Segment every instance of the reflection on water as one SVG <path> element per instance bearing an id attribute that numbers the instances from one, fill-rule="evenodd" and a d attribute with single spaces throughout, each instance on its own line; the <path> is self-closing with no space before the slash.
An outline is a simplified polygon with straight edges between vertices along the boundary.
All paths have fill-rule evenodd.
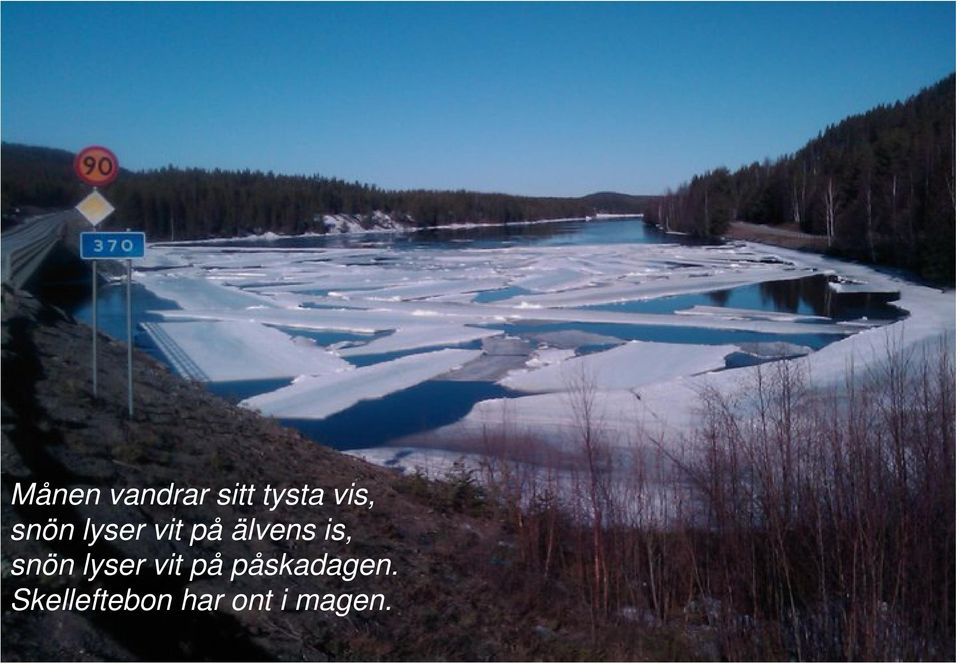
<path id="1" fill-rule="evenodd" d="M 99 286 L 98 291 L 98 330 L 118 340 L 126 340 L 126 284 L 113 283 Z M 176 310 L 180 308 L 175 302 L 158 297 L 141 285 L 132 283 L 131 298 L 134 330 L 141 322 L 160 322 L 164 320 L 161 316 L 151 312 L 165 310 Z M 92 302 L 88 299 L 74 305 L 71 310 L 72 316 L 91 326 L 93 318 Z"/>
<path id="2" fill-rule="evenodd" d="M 702 293 L 678 295 L 654 299 L 586 306 L 582 309 L 629 313 L 668 314 L 697 306 L 711 306 L 828 317 L 837 320 L 854 320 L 864 318 L 875 320 L 895 320 L 904 317 L 906 312 L 890 303 L 898 298 L 893 293 L 838 293 L 829 287 L 830 279 L 824 275 L 819 274 L 795 279 L 773 281 Z"/>
<path id="3" fill-rule="evenodd" d="M 881 320 L 895 320 L 905 316 L 905 311 L 889 303 L 899 298 L 893 293 L 838 293 L 829 287 L 830 277 L 819 274 L 800 279 L 768 282 L 757 284 L 763 307 L 768 301 L 780 311 L 826 316 L 838 320 L 852 320 L 862 318 Z"/>
<path id="4" fill-rule="evenodd" d="M 646 224 L 639 218 L 585 222 L 581 220 L 543 223 L 515 224 L 494 224 L 470 227 L 427 229 L 406 232 L 390 231 L 355 234 L 334 234 L 304 237 L 285 237 L 272 240 L 225 240 L 201 244 L 195 246 L 294 248 L 369 248 L 407 250 L 444 247 L 453 249 L 466 246 L 480 249 L 530 245 L 553 246 L 622 243 L 667 244 L 704 244 L 705 242 L 683 236 L 667 235 Z M 379 260 L 391 260 L 388 256 Z"/>

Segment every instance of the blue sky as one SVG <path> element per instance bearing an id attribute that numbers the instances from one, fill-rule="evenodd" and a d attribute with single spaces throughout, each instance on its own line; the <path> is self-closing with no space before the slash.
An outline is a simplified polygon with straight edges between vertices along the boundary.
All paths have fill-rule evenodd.
<path id="1" fill-rule="evenodd" d="M 340 4 L 318 3 L 3 3 L 0 12 L 2 70 L 0 128 L 3 140 L 75 150 L 96 142 L 112 148 L 126 168 L 141 169 L 167 165 L 254 169 L 335 176 L 395 188 L 459 188 L 540 195 L 581 195 L 602 189 L 654 194 L 720 164 L 732 167 L 793 151 L 842 117 L 909 96 L 956 69 L 954 3 L 661 3 L 514 3 Z"/>

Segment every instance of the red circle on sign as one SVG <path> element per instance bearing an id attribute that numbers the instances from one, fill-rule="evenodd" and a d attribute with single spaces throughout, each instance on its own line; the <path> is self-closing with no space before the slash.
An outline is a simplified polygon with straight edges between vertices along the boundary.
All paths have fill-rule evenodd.
<path id="1" fill-rule="evenodd" d="M 90 146 L 80 151 L 76 156 L 74 162 L 74 170 L 78 177 L 87 184 L 97 187 L 108 185 L 116 179 L 119 174 L 119 162 L 113 151 L 101 146 Z"/>

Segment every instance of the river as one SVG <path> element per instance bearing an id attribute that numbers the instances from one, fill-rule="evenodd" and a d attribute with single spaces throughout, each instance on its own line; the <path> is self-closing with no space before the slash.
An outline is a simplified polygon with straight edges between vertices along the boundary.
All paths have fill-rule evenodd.
<path id="1" fill-rule="evenodd" d="M 542 388 L 513 389 L 507 375 L 541 370 L 551 363 L 602 354 L 632 341 L 659 344 L 650 348 L 690 347 L 692 354 L 710 346 L 726 348 L 720 366 L 704 365 L 705 370 L 722 370 L 818 350 L 851 333 L 838 325 L 881 324 L 903 317 L 894 294 L 836 287 L 837 276 L 786 264 L 775 256 L 663 233 L 635 219 L 562 222 L 395 233 L 360 234 L 152 246 L 149 252 L 160 257 L 139 266 L 133 301 L 136 346 L 176 369 L 143 324 L 157 324 L 172 332 L 212 321 L 248 321 L 238 311 L 257 310 L 251 321 L 346 359 L 345 369 L 368 369 L 446 347 L 483 353 L 466 373 L 446 372 L 368 396 L 361 392 L 353 404 L 324 417 L 278 417 L 317 441 L 344 449 L 369 448 L 457 422 L 482 400 L 518 398 Z M 212 374 L 207 388 L 235 402 L 289 387 L 295 375 L 255 377 L 241 380 L 217 380 Z M 99 289 L 99 329 L 119 339 L 125 339 L 125 292 L 121 283 Z M 231 296 L 256 298 L 271 316 L 259 313 L 260 305 L 199 301 L 197 288 L 212 284 Z M 91 323 L 91 301 L 81 299 L 68 305 L 76 318 Z M 437 336 L 437 344 L 399 343 L 403 334 L 415 338 L 418 333 Z M 380 321 L 370 326 L 335 322 L 336 315 Z M 325 322 L 303 322 L 326 314 Z M 223 342 L 211 335 L 211 348 Z"/>

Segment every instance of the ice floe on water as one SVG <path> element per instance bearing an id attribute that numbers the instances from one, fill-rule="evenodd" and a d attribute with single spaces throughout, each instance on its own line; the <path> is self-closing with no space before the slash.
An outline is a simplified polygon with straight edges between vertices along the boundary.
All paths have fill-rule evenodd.
<path id="1" fill-rule="evenodd" d="M 217 382 L 279 378 L 291 378 L 304 374 L 315 375 L 333 373 L 352 368 L 350 364 L 333 353 L 318 347 L 311 341 L 292 337 L 275 329 L 250 321 L 222 322 L 143 323 L 142 327 L 183 377 L 206 382 Z"/>
<path id="2" fill-rule="evenodd" d="M 137 280 L 159 297 L 176 302 L 182 309 L 202 309 L 208 307 L 230 310 L 240 310 L 255 307 L 271 307 L 276 306 L 270 299 L 221 284 L 194 270 L 190 270 L 183 272 L 172 271 L 137 273 Z"/>
<path id="3" fill-rule="evenodd" d="M 380 397 L 417 384 L 456 368 L 478 357 L 482 351 L 449 349 L 444 349 L 432 352 L 408 356 L 379 364 L 340 373 L 317 376 L 302 376 L 286 387 L 245 400 L 240 404 L 266 414 L 284 418 L 309 419 L 320 419 L 341 411 L 362 400 Z"/>
<path id="4" fill-rule="evenodd" d="M 824 316 L 775 312 L 738 308 L 698 305 L 688 309 L 678 310 L 677 313 L 681 315 L 702 316 L 714 316 L 731 320 L 761 320 L 795 322 L 818 322 L 831 321 L 829 317 Z"/>
<path id="5" fill-rule="evenodd" d="M 341 348 L 338 352 L 343 357 L 358 357 L 441 346 L 455 346 L 501 334 L 496 330 L 454 325 L 418 326 L 400 327 L 395 332 L 365 344 Z"/>
<path id="6" fill-rule="evenodd" d="M 243 405 L 283 418 L 319 420 L 336 413 L 346 414 L 361 400 L 378 399 L 435 379 L 497 384 L 507 397 L 474 402 L 462 421 L 421 435 L 428 447 L 464 450 L 464 442 L 509 420 L 526 431 L 560 441 L 577 427 L 570 386 L 586 380 L 596 392 L 600 427 L 626 445 L 636 438 L 637 427 L 652 427 L 673 433 L 689 431 L 697 421 L 696 409 L 702 389 L 732 390 L 754 370 L 737 366 L 783 358 L 804 363 L 818 382 L 838 381 L 850 359 L 867 364 L 893 333 L 909 345 L 954 329 L 955 295 L 923 287 L 862 266 L 816 255 L 748 243 L 707 246 L 670 243 L 481 245 L 467 242 L 393 244 L 385 239 L 356 246 L 237 246 L 171 244 L 153 247 L 135 278 L 147 288 L 181 308 L 151 312 L 155 322 L 145 328 L 160 350 L 183 375 L 215 381 L 301 376 L 292 385 L 244 400 Z M 911 315 L 890 325 L 869 313 L 840 321 L 795 305 L 805 278 L 817 275 L 824 297 L 864 297 L 863 293 L 882 293 Z M 793 299 L 757 304 L 748 298 L 726 308 L 722 294 L 760 285 L 770 291 L 785 287 Z M 644 330 L 657 330 L 656 341 L 628 341 L 644 338 Z M 294 338 L 299 331 L 322 341 L 316 343 Z M 654 308 L 617 305 L 657 301 Z M 690 295 L 720 293 L 715 300 Z M 445 408 L 441 401 L 423 408 Z"/>
<path id="7" fill-rule="evenodd" d="M 679 375 L 692 375 L 724 367 L 726 356 L 737 351 L 739 347 L 731 345 L 687 345 L 632 341 L 605 351 L 552 363 L 530 371 L 515 371 L 499 382 L 504 386 L 522 392 L 554 392 L 575 391 L 584 387 L 602 391 L 631 388 L 664 381 Z"/>
<path id="8" fill-rule="evenodd" d="M 910 317 L 882 326 L 872 326 L 809 354 L 792 345 L 780 347 L 745 345 L 740 349 L 749 353 L 794 357 L 786 361 L 799 365 L 814 387 L 829 388 L 842 383 L 850 371 L 863 372 L 884 363 L 891 348 L 899 347 L 908 352 L 928 350 L 945 338 L 953 353 L 956 310 L 955 292 L 938 290 L 893 277 L 867 267 L 821 256 L 777 248 L 778 255 L 784 259 L 808 265 L 825 273 L 852 275 L 865 283 L 873 284 L 882 292 L 897 290 L 900 294 L 898 305 L 910 313 Z M 756 368 L 748 367 L 686 376 L 678 371 L 676 376 L 627 390 L 598 388 L 593 397 L 597 407 L 594 418 L 598 432 L 617 445 L 637 445 L 652 440 L 680 442 L 698 427 L 702 395 L 707 391 L 731 394 L 750 386 L 756 375 Z M 472 441 L 498 427 L 508 426 L 560 447 L 574 446 L 578 427 L 575 404 L 568 392 L 554 392 L 504 400 L 480 401 L 462 421 L 422 436 L 417 443 L 433 445 L 442 440 Z M 750 245 L 760 251 L 771 250 L 763 245 Z"/>

